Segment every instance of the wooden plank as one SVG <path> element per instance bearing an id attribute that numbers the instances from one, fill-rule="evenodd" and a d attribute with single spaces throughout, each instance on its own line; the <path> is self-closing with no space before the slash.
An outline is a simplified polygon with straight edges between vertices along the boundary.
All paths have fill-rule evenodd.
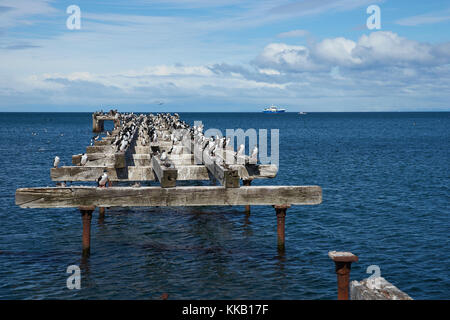
<path id="1" fill-rule="evenodd" d="M 158 142 L 151 142 L 150 145 L 152 147 L 159 147 L 160 151 L 165 150 L 167 151 L 171 149 L 172 145 L 172 141 L 164 141 L 158 140 Z"/>
<path id="2" fill-rule="evenodd" d="M 151 155 L 149 154 L 131 154 L 126 157 L 127 161 L 127 165 L 138 166 L 151 166 Z"/>
<path id="3" fill-rule="evenodd" d="M 101 166 L 64 166 L 50 169 L 50 174 L 52 181 L 96 181 L 105 167 Z M 108 175 L 112 181 L 154 181 L 155 179 L 151 164 L 150 166 L 128 166 L 125 168 L 106 168 L 108 171 Z M 173 162 L 178 170 L 177 181 L 202 180 L 210 180 L 207 168 L 203 165 L 184 165 L 179 162 Z M 253 172 L 254 175 L 250 174 L 244 166 L 235 165 L 235 169 L 239 172 L 241 179 L 248 180 L 268 178 L 273 178 L 276 174 L 276 166 L 272 165 L 260 165 L 259 172 Z"/>
<path id="4" fill-rule="evenodd" d="M 218 163 L 209 155 L 208 150 L 203 150 L 202 157 L 203 163 L 209 171 L 221 184 L 227 188 L 240 188 L 239 180 L 240 178 L 237 170 L 230 168 L 225 168 L 222 164 Z"/>
<path id="5" fill-rule="evenodd" d="M 129 166 L 125 168 L 113 168 L 97 167 L 75 166 L 69 167 L 50 168 L 50 174 L 52 181 L 97 181 L 97 178 L 102 174 L 104 169 L 106 169 L 108 176 L 111 181 L 152 181 L 155 179 L 152 167 L 150 166 Z"/>
<path id="6" fill-rule="evenodd" d="M 260 179 L 271 178 L 275 178 L 278 172 L 278 166 L 271 164 L 265 165 L 259 164 L 261 165 L 249 165 L 251 164 L 241 165 L 237 164 L 235 165 L 230 165 L 229 167 L 234 170 L 237 170 L 240 179 L 247 180 Z"/>
<path id="7" fill-rule="evenodd" d="M 177 170 L 173 164 L 169 161 L 166 161 L 166 163 L 170 163 L 171 167 L 169 168 L 163 165 L 162 161 L 160 160 L 158 156 L 153 156 L 152 159 L 152 166 L 156 176 L 161 185 L 162 188 L 167 188 L 174 187 L 176 186 L 177 174 L 178 176 Z"/>
<path id="8" fill-rule="evenodd" d="M 111 121 L 115 120 L 115 115 L 95 115 L 95 117 L 97 120 L 106 121 Z"/>
<path id="9" fill-rule="evenodd" d="M 151 147 L 149 146 L 139 146 L 139 145 L 135 147 L 135 152 L 138 154 L 150 154 L 151 152 Z"/>
<path id="10" fill-rule="evenodd" d="M 57 168 L 51 168 L 50 173 L 52 181 L 95 181 L 105 167 L 101 166 L 97 167 L 91 166 L 65 166 Z M 120 170 L 117 167 L 114 171 L 112 168 L 107 168 L 109 177 L 113 181 L 154 181 L 154 176 L 152 166 L 129 166 Z M 177 180 L 181 181 L 198 180 L 209 180 L 208 169 L 203 165 L 182 164 L 182 161 L 177 162 L 172 161 L 175 165 L 178 171 Z M 235 169 L 239 172 L 241 179 L 248 180 L 268 178 L 273 178 L 276 174 L 276 166 L 272 165 L 260 165 L 259 171 L 250 174 L 244 166 L 235 165 Z M 124 170 L 129 171 L 124 175 Z"/>
<path id="11" fill-rule="evenodd" d="M 100 167 L 98 166 L 109 167 L 122 168 L 126 167 L 125 153 L 121 153 L 107 154 L 99 153 L 95 153 L 87 154 L 88 158 L 88 162 L 86 163 L 85 167 L 91 167 L 89 166 Z M 80 165 L 81 158 L 82 154 L 72 155 L 72 164 L 76 165 L 76 166 Z"/>
<path id="12" fill-rule="evenodd" d="M 112 187 L 108 188 L 84 187 L 22 188 L 16 190 L 15 204 L 23 208 L 61 208 L 87 206 L 118 207 L 157 206 L 207 206 L 212 205 L 216 206 L 241 205 L 313 205 L 320 204 L 322 200 L 322 189 L 318 186 L 246 186 L 239 188 L 226 188 L 222 186 L 196 186 L 182 187 L 178 186 L 173 188 L 147 187 Z"/>
<path id="13" fill-rule="evenodd" d="M 115 152 L 115 148 L 111 145 L 96 145 L 92 146 L 87 146 L 86 148 L 86 152 L 87 154 L 94 153 L 113 153 Z"/>
<path id="14" fill-rule="evenodd" d="M 111 141 L 106 140 L 102 139 L 103 140 L 99 140 L 94 142 L 94 146 L 111 146 Z"/>

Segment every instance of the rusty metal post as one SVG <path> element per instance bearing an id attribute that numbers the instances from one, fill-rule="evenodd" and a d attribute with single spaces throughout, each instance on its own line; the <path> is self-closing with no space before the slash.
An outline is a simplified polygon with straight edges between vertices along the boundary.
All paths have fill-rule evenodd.
<path id="1" fill-rule="evenodd" d="M 95 207 L 80 207 L 79 209 L 81 213 L 83 227 L 82 242 L 82 255 L 85 256 L 89 256 L 90 254 L 90 234 L 91 228 L 92 212 L 94 211 Z"/>
<path id="2" fill-rule="evenodd" d="M 279 251 L 284 251 L 285 249 L 285 222 L 286 210 L 291 206 L 287 205 L 274 205 L 275 211 L 276 211 L 277 221 L 277 246 Z"/>
<path id="3" fill-rule="evenodd" d="M 350 252 L 340 252 L 332 251 L 327 254 L 335 263 L 335 271 L 337 275 L 338 289 L 338 300 L 349 300 L 349 292 L 350 274 L 351 266 L 352 262 L 358 261 L 358 257 Z"/>
<path id="4" fill-rule="evenodd" d="M 103 220 L 105 215 L 105 211 L 106 211 L 105 207 L 99 207 L 99 219 Z"/>
<path id="5" fill-rule="evenodd" d="M 251 184 L 252 180 L 243 180 L 243 185 L 246 186 L 251 186 Z M 245 205 L 245 212 L 248 214 L 250 214 L 250 205 Z"/>

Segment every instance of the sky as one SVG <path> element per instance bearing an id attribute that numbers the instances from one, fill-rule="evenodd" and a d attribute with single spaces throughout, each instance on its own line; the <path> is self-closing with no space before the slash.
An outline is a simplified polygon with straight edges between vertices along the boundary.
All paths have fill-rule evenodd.
<path id="1" fill-rule="evenodd" d="M 66 112 L 108 110 L 112 107 L 121 111 L 149 112 L 186 111 L 195 112 L 260 111 L 266 106 L 274 104 L 293 112 L 392 111 L 450 111 L 450 2 L 446 0 L 416 1 L 390 0 L 247 0 L 153 0 L 103 1 L 0 0 L 0 111 Z M 80 29 L 67 28 L 74 22 L 67 10 L 73 4 L 80 8 Z M 369 29 L 373 11 L 366 12 L 372 4 L 380 9 L 380 29 Z"/>

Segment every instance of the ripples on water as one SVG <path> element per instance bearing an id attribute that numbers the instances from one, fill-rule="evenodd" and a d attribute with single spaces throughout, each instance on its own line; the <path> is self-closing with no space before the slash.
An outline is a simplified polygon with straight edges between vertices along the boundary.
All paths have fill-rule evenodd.
<path id="1" fill-rule="evenodd" d="M 62 165 L 70 165 L 72 154 L 84 152 L 92 135 L 90 114 L 4 114 L 0 116 L 1 156 L 0 193 L 0 298 L 29 299 L 73 298 L 80 299 L 156 299 L 165 291 L 174 299 L 335 299 L 336 283 L 333 264 L 326 255 L 329 250 L 353 251 L 361 260 L 352 266 L 352 279 L 367 278 L 366 268 L 373 263 L 380 266 L 382 276 L 416 299 L 448 299 L 450 291 L 449 224 L 449 187 L 450 113 L 333 113 L 300 115 L 294 114 L 180 114 L 187 121 L 202 120 L 207 128 L 280 128 L 280 167 L 278 177 L 272 180 L 254 181 L 254 185 L 266 184 L 319 185 L 323 187 L 323 203 L 318 206 L 298 206 L 288 209 L 286 220 L 286 254 L 280 257 L 276 250 L 276 220 L 272 207 L 253 207 L 249 219 L 240 207 L 166 208 L 111 208 L 102 224 L 95 213 L 92 222 L 91 256 L 86 262 L 81 259 L 81 217 L 76 209 L 20 209 L 14 205 L 14 192 L 17 187 L 52 186 L 49 171 L 54 155 L 60 155 Z M 66 285 L 66 267 L 76 263 L 82 268 L 82 290 L 67 290 Z"/>

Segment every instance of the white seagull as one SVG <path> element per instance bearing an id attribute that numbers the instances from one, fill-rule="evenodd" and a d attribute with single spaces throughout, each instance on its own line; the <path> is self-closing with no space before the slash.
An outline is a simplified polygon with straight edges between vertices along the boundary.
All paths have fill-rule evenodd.
<path id="1" fill-rule="evenodd" d="M 249 162 L 253 164 L 255 164 L 257 162 L 258 156 L 258 148 L 255 146 L 250 157 Z"/>
<path id="2" fill-rule="evenodd" d="M 80 164 L 82 165 L 80 166 L 83 166 L 87 163 L 88 157 L 86 153 L 84 153 L 81 158 Z"/>
<path id="3" fill-rule="evenodd" d="M 161 161 L 165 161 L 167 158 L 167 154 L 164 150 L 160 157 Z"/>
<path id="4" fill-rule="evenodd" d="M 245 148 L 244 144 L 241 144 L 239 147 L 239 148 L 236 154 L 238 155 L 236 156 L 242 156 L 244 154 Z"/>
<path id="5" fill-rule="evenodd" d="M 55 156 L 53 164 L 54 169 L 55 168 L 57 168 L 60 162 L 60 158 L 57 156 Z"/>

